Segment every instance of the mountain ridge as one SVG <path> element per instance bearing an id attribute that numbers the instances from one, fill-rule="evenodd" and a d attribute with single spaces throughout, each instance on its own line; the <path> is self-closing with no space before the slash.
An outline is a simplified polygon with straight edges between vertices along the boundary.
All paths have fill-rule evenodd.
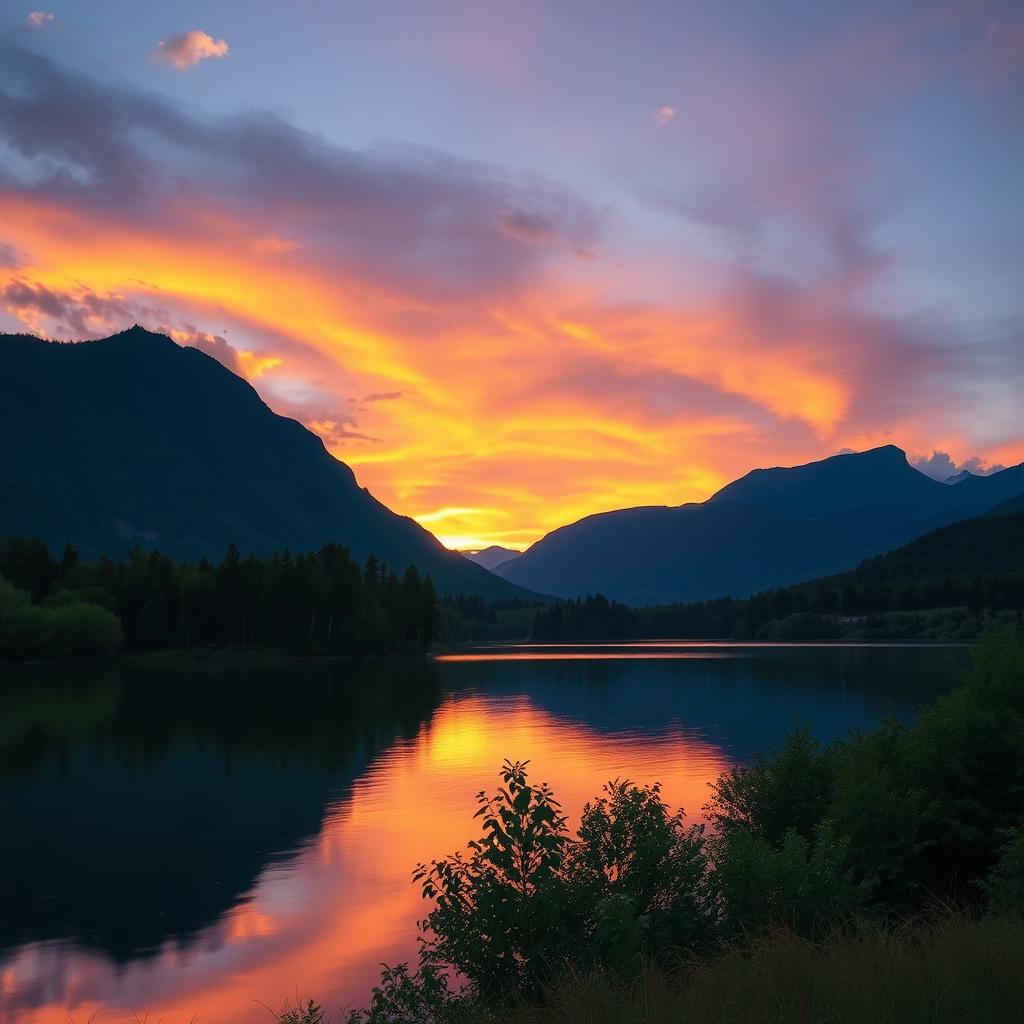
<path id="1" fill-rule="evenodd" d="M 311 550 L 330 542 L 345 543 L 360 560 L 373 553 L 399 571 L 411 563 L 431 574 L 441 593 L 466 592 L 494 598 L 526 596 L 523 591 L 448 549 L 412 519 L 393 513 L 359 485 L 351 469 L 327 451 L 321 439 L 298 422 L 270 411 L 253 387 L 207 354 L 137 326 L 107 338 L 73 343 L 50 342 L 28 335 L 4 335 L 0 346 L 0 535 L 38 536 L 57 550 L 70 540 L 88 556 L 123 553 L 137 543 L 187 561 L 220 556 L 231 542 L 244 554 L 267 554 L 276 549 Z"/>
<path id="2" fill-rule="evenodd" d="M 526 586 L 566 598 L 599 592 L 634 605 L 745 595 L 847 570 L 865 558 L 885 552 L 937 527 L 982 513 L 1024 491 L 1024 464 L 985 477 L 973 476 L 952 487 L 928 477 L 909 465 L 904 452 L 892 444 L 859 453 L 845 453 L 791 468 L 755 469 L 720 489 L 705 502 L 673 506 L 649 506 L 598 513 L 552 531 L 510 565 L 498 567 L 502 576 Z"/>

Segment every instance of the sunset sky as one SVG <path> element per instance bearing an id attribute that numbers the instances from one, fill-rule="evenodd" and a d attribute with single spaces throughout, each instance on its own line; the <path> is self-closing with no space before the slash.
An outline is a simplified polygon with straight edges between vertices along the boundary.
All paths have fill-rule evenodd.
<path id="1" fill-rule="evenodd" d="M 0 1 L 0 328 L 71 339 L 100 337 L 138 322 L 205 350 L 248 379 L 274 410 L 301 419 L 389 507 L 416 518 L 451 546 L 523 545 L 582 515 L 624 506 L 698 501 L 751 467 L 790 464 L 893 442 L 937 477 L 1024 460 L 1024 4 L 994 0 L 908 3 L 748 2 L 279 2 L 74 3 L 38 8 Z"/>

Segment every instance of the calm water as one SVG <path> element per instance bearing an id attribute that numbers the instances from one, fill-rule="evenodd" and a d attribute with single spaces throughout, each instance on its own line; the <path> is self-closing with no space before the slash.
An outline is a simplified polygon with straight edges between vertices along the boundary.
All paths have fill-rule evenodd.
<path id="1" fill-rule="evenodd" d="M 952 682 L 953 663 L 967 657 L 962 649 L 915 647 L 637 645 L 492 648 L 433 660 L 259 664 L 63 671 L 0 666 L 0 1021 L 85 1022 L 100 1007 L 107 1022 L 146 1015 L 172 1024 L 198 1016 L 202 1024 L 270 1019 L 257 1000 L 276 1006 L 298 990 L 333 1009 L 363 1002 L 380 964 L 415 956 L 415 922 L 424 907 L 409 878 L 416 863 L 460 848 L 473 833 L 474 793 L 493 786 L 502 758 L 531 758 L 535 780 L 549 780 L 572 815 L 611 777 L 663 782 L 666 799 L 699 817 L 710 779 L 779 740 L 799 720 L 827 740 L 891 712 L 904 719 Z"/>

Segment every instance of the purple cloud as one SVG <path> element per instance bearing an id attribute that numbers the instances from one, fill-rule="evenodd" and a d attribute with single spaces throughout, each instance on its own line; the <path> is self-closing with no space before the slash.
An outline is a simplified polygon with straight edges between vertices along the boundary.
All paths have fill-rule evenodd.
<path id="1" fill-rule="evenodd" d="M 944 481 L 963 472 L 968 472 L 974 475 L 988 475 L 1006 469 L 1002 464 L 991 464 L 979 456 L 973 456 L 957 464 L 946 451 L 933 450 L 930 455 L 911 460 L 912 465 L 927 476 L 940 481 Z"/>
<path id="2" fill-rule="evenodd" d="M 602 215 L 563 187 L 543 179 L 418 148 L 393 146 L 374 150 L 353 150 L 330 143 L 269 113 L 254 111 L 232 117 L 205 119 L 184 113 L 155 95 L 106 84 L 60 67 L 42 57 L 8 47 L 1 55 L 8 73 L 0 83 L 0 136 L 32 168 L 27 181 L 0 170 L 0 188 L 70 203 L 110 217 L 175 232 L 185 230 L 197 208 L 241 220 L 255 235 L 301 239 L 303 257 L 332 260 L 355 276 L 373 274 L 401 282 L 402 289 L 435 297 L 438 292 L 485 291 L 525 278 L 544 262 L 549 246 L 522 245 L 523 239 L 560 241 L 570 248 L 593 248 L 601 231 Z"/>

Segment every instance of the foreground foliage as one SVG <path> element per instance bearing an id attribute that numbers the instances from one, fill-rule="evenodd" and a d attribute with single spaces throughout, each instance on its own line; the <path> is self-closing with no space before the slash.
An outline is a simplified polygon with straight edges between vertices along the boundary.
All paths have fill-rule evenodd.
<path id="1" fill-rule="evenodd" d="M 887 925 L 861 919 L 814 942 L 790 930 L 774 929 L 751 943 L 702 959 L 683 962 L 672 968 L 650 966 L 625 981 L 605 972 L 572 973 L 551 983 L 542 1005 L 515 1007 L 489 1018 L 501 1024 L 769 1024 L 995 1024 L 1024 1019 L 1024 986 L 1019 965 L 1024 961 L 1024 921 L 1020 917 L 982 918 L 942 911 L 928 918 Z"/>
<path id="2" fill-rule="evenodd" d="M 432 907 L 424 920 L 420 962 L 386 969 L 367 1012 L 351 1018 L 368 1024 L 495 1019 L 525 1001 L 522 1019 L 628 1020 L 711 1019 L 713 1004 L 724 1013 L 715 1020 L 975 1020 L 939 986 L 968 967 L 950 967 L 957 940 L 983 980 L 962 989 L 980 999 L 1024 999 L 1021 972 L 1008 973 L 1009 953 L 993 953 L 1002 935 L 1019 958 L 1024 890 L 1024 653 L 1018 629 L 1011 628 L 987 634 L 961 687 L 938 700 L 909 728 L 890 721 L 821 750 L 806 730 L 794 733 L 783 748 L 720 777 L 705 811 L 711 831 L 666 807 L 659 788 L 617 780 L 585 808 L 574 835 L 550 787 L 530 784 L 526 763 L 505 762 L 497 792 L 478 796 L 482 833 L 464 851 L 419 867 L 415 875 Z M 938 921 L 901 925 L 938 899 L 969 909 Z M 668 1016 L 640 1013 L 633 994 L 660 985 Z M 753 979 L 760 974 L 782 987 L 759 993 Z M 1002 921 L 975 919 L 987 909 Z M 461 983 L 449 987 L 452 969 Z"/>

